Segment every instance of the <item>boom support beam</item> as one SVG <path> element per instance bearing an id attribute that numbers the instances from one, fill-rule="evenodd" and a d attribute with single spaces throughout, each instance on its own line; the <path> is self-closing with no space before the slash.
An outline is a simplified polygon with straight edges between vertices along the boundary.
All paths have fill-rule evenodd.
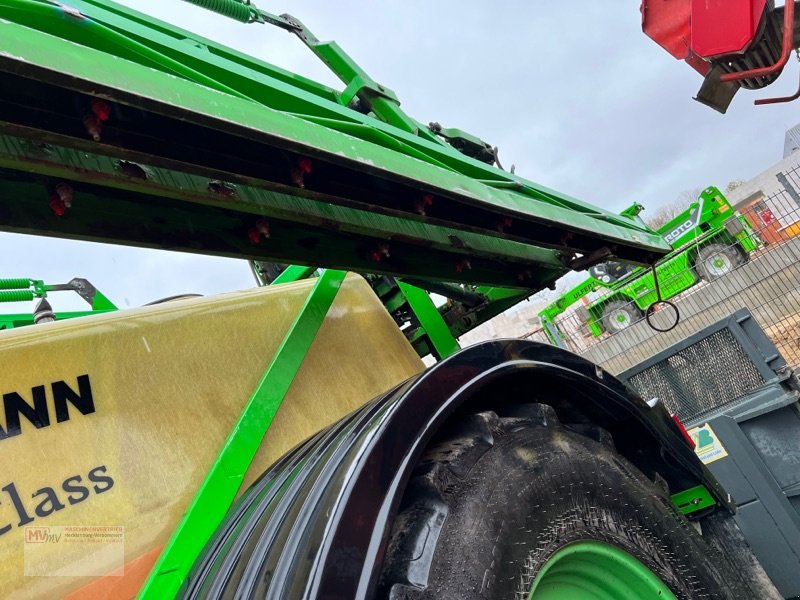
<path id="1" fill-rule="evenodd" d="M 400 110 L 388 97 L 372 98 L 372 115 L 348 107 L 353 97 L 373 84 L 337 46 L 306 40 L 350 84 L 342 93 L 252 59 L 107 1 L 73 0 L 71 7 L 32 0 L 1 0 L 0 85 L 0 229 L 394 275 L 533 290 L 552 284 L 576 259 L 609 254 L 633 262 L 650 263 L 667 250 L 663 241 L 633 220 L 606 212 L 462 154 L 436 136 L 405 125 L 377 106 Z M 61 207 L 52 195 L 69 188 L 70 206 Z"/>

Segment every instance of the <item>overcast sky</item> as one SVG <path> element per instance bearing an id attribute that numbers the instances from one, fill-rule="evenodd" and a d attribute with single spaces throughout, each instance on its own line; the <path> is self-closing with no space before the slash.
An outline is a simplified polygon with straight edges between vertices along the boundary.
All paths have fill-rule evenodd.
<path id="1" fill-rule="evenodd" d="M 519 175 L 609 209 L 619 210 L 636 200 L 652 210 L 688 190 L 752 177 L 781 158 L 785 130 L 800 121 L 797 104 L 753 107 L 755 97 L 791 94 L 796 88 L 798 64 L 793 60 L 778 83 L 760 92 L 740 92 L 725 116 L 691 100 L 702 80 L 687 64 L 677 61 L 641 33 L 638 1 L 506 2 L 391 0 L 381 2 L 312 0 L 260 1 L 260 7 L 278 13 L 289 11 L 303 21 L 321 40 L 335 39 L 377 80 L 396 91 L 406 112 L 424 122 L 435 121 L 473 133 L 498 146 L 505 167 L 515 164 Z M 185 292 L 211 293 L 253 286 L 253 280 L 246 263 L 240 261 L 0 234 L 0 256 L 7 257 L 2 276 L 27 276 L 57 283 L 77 276 L 86 277 L 121 307 L 136 306 L 160 297 Z M 300 42 L 287 33 L 270 27 L 235 23 L 178 0 L 125 0 L 125 4 L 289 69 L 340 87 Z M 75 307 L 75 303 L 53 296 L 55 308 Z"/>

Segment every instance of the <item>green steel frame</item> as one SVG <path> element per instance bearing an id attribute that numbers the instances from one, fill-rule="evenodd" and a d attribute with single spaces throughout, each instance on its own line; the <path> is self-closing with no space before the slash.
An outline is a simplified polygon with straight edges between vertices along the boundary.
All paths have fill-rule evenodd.
<path id="1" fill-rule="evenodd" d="M 320 275 L 250 399 L 178 526 L 160 556 L 139 596 L 146 599 L 161 600 L 175 596 L 190 568 L 224 517 L 236 495 L 247 471 L 270 425 L 304 360 L 345 276 L 345 272 L 328 270 Z"/>
<path id="2" fill-rule="evenodd" d="M 373 80 L 334 42 L 321 43 L 295 18 L 268 14 L 240 0 L 191 0 L 241 21 L 272 23 L 294 33 L 343 80 L 345 88 L 339 92 L 106 0 L 71 0 L 69 6 L 47 0 L 0 0 L 0 230 L 170 249 L 300 265 L 287 268 L 274 283 L 309 277 L 322 267 L 313 290 L 141 592 L 144 598 L 171 598 L 233 500 L 254 455 L 337 292 L 345 269 L 364 273 L 399 324 L 411 323 L 406 334 L 419 353 L 443 357 L 458 349 L 458 336 L 557 280 L 569 268 L 580 269 L 611 257 L 649 265 L 670 250 L 663 240 L 631 218 L 602 210 L 491 165 L 496 156 L 482 140 L 458 130 L 422 125 L 401 111 L 396 94 Z M 440 293 L 451 300 L 437 309 L 427 292 Z"/>
<path id="3" fill-rule="evenodd" d="M 431 298 L 425 290 L 400 281 L 398 281 L 399 288 L 419 322 L 421 328 L 427 336 L 434 354 L 439 358 L 443 358 L 459 350 L 460 346 L 448 327 Z"/>
<path id="4" fill-rule="evenodd" d="M 31 301 L 37 298 L 42 299 L 46 298 L 49 292 L 60 291 L 72 291 L 81 296 L 90 306 L 91 310 L 87 311 L 76 311 L 60 312 L 57 316 L 61 319 L 67 319 L 117 310 L 116 306 L 103 294 L 85 279 L 76 278 L 65 284 L 47 284 L 43 281 L 24 278 L 7 278 L 0 280 L 0 303 L 7 302 L 18 302 Z M 34 324 L 34 314 L 0 314 L 0 330 L 20 327 Z"/>
<path id="5" fill-rule="evenodd" d="M 635 221 L 594 207 L 464 155 L 422 125 L 401 118 L 396 103 L 382 96 L 355 110 L 349 84 L 370 88 L 365 75 L 335 44 L 310 44 L 349 83 L 342 93 L 242 55 L 109 2 L 74 0 L 71 9 L 38 0 L 0 0 L 3 28 L 0 79 L 4 92 L 0 115 L 0 200 L 15 197 L 16 205 L 0 217 L 0 229 L 126 243 L 441 280 L 534 289 L 548 285 L 568 268 L 609 255 L 648 264 L 667 250 L 663 242 Z M 76 202 L 62 219 L 52 215 L 46 198 L 60 183 L 72 187 Z M 141 134 L 145 127 L 160 143 Z"/>

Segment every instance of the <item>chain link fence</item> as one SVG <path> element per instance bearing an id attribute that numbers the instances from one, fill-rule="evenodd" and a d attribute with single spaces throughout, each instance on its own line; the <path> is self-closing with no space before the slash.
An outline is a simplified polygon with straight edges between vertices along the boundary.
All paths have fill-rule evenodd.
<path id="1" fill-rule="evenodd" d="M 663 333 L 653 330 L 645 321 L 645 309 L 656 299 L 652 271 L 631 272 L 630 267 L 610 263 L 606 269 L 614 289 L 588 295 L 572 308 L 555 319 L 554 324 L 563 340 L 562 345 L 602 365 L 612 373 L 619 373 L 675 343 L 744 307 L 749 308 L 791 367 L 800 367 L 800 193 L 800 167 L 776 175 L 783 185 L 782 190 L 770 196 L 753 199 L 738 209 L 745 222 L 735 216 L 727 220 L 723 232 L 708 233 L 699 244 L 690 243 L 659 266 L 657 279 L 663 298 L 675 303 L 680 316 L 679 322 L 670 331 Z M 652 323 L 664 330 L 674 324 L 674 312 L 666 307 L 652 314 Z M 531 337 L 543 338 L 541 330 Z"/>

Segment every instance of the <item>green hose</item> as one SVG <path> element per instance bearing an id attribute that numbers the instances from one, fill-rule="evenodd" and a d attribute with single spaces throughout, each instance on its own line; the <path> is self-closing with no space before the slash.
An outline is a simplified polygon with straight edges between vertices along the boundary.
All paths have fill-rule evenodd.
<path id="1" fill-rule="evenodd" d="M 0 291 L 0 302 L 12 302 L 29 301 L 34 299 L 34 293 L 30 290 L 9 290 L 5 291 Z"/>
<path id="2" fill-rule="evenodd" d="M 31 280 L 27 278 L 9 278 L 7 279 L 0 279 L 0 290 L 17 290 L 21 289 L 26 290 L 31 286 Z"/>
<path id="3" fill-rule="evenodd" d="M 248 23 L 252 21 L 255 10 L 250 4 L 249 0 L 185 0 L 193 4 L 212 11 L 227 17 L 240 21 L 244 23 Z"/>

